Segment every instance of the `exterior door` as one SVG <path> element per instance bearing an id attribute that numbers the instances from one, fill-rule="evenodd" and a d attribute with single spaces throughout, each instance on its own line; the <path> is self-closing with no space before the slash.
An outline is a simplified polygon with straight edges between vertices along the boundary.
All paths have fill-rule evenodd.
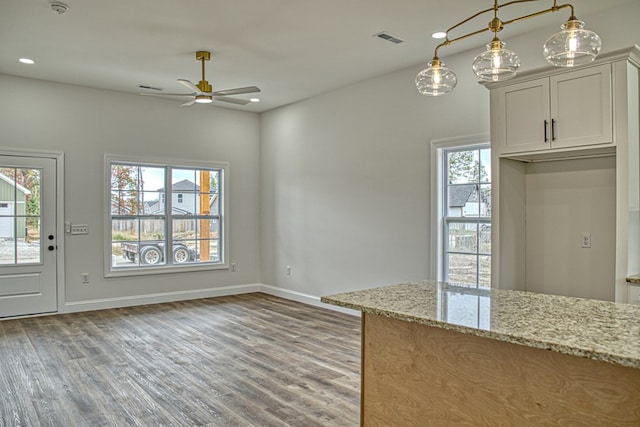
<path id="1" fill-rule="evenodd" d="M 44 158 L 0 155 L 0 317 L 7 317 L 52 312 L 57 311 L 57 252 L 56 219 L 56 159 Z"/>

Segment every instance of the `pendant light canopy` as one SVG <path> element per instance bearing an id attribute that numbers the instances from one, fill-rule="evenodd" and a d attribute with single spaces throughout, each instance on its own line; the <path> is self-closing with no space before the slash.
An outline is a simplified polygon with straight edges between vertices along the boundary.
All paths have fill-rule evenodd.
<path id="1" fill-rule="evenodd" d="M 494 32 L 494 38 L 487 46 L 487 50 L 477 55 L 473 61 L 472 68 L 478 79 L 483 82 L 492 82 L 508 80 L 515 76 L 520 65 L 520 60 L 514 52 L 505 48 L 506 44 L 498 38 L 497 33 L 502 30 L 504 26 L 565 8 L 571 8 L 571 16 L 562 27 L 562 31 L 550 37 L 545 43 L 543 49 L 544 56 L 551 65 L 562 67 L 571 67 L 583 65 L 593 61 L 600 51 L 601 47 L 601 40 L 597 34 L 589 30 L 584 29 L 584 23 L 575 17 L 573 5 L 567 4 L 558 5 L 556 0 L 549 8 L 503 22 L 498 16 L 498 12 L 502 7 L 539 0 L 514 0 L 501 5 L 495 0 L 493 7 L 483 10 L 456 24 L 447 30 L 445 40 L 435 48 L 434 59 L 416 76 L 416 84 L 420 94 L 432 96 L 438 96 L 446 94 L 453 90 L 457 82 L 457 77 L 453 71 L 445 67 L 438 57 L 438 49 L 464 39 L 489 31 Z M 486 28 L 450 39 L 448 34 L 458 27 L 481 15 L 489 12 L 493 12 L 494 17 Z"/>

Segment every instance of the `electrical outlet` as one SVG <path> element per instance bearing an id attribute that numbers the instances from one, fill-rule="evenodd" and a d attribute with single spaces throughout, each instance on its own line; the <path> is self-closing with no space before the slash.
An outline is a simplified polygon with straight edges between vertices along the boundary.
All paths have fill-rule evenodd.
<path id="1" fill-rule="evenodd" d="M 236 271 L 236 263 L 231 263 L 231 271 L 234 272 Z"/>
<path id="2" fill-rule="evenodd" d="M 70 227 L 70 232 L 72 235 L 87 234 L 89 233 L 87 224 L 71 224 Z"/>
<path id="3" fill-rule="evenodd" d="M 88 284 L 89 282 L 89 274 L 87 273 L 82 273 L 81 275 L 81 279 L 83 284 Z"/>
<path id="4" fill-rule="evenodd" d="M 582 236 L 581 247 L 584 248 L 591 248 L 591 234 L 589 233 L 583 233 Z"/>
<path id="5" fill-rule="evenodd" d="M 287 275 L 291 275 L 291 266 L 287 266 L 286 269 L 286 273 Z"/>

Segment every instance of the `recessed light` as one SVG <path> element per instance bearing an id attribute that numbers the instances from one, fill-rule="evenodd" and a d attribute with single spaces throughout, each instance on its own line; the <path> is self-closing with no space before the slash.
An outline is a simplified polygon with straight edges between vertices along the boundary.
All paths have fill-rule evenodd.
<path id="1" fill-rule="evenodd" d="M 257 103 L 255 102 L 260 102 L 260 99 L 258 98 L 252 98 L 251 97 L 250 102 Z"/>
<path id="2" fill-rule="evenodd" d="M 447 33 L 446 32 L 438 31 L 439 32 L 435 32 L 432 34 L 432 38 L 437 39 L 441 39 L 446 37 L 447 35 Z"/>
<path id="3" fill-rule="evenodd" d="M 35 62 L 35 60 L 28 58 L 19 58 L 18 61 L 24 64 L 34 64 Z"/>

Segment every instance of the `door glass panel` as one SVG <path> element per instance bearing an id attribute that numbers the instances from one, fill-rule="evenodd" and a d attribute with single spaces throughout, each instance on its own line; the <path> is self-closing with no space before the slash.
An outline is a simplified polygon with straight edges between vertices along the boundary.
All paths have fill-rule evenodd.
<path id="1" fill-rule="evenodd" d="M 41 202 L 40 195 L 41 171 L 37 169 L 23 169 L 0 166 L 0 265 L 36 263 L 41 263 L 41 246 L 40 211 Z"/>
<path id="2" fill-rule="evenodd" d="M 17 264 L 36 263 L 41 262 L 41 255 L 40 222 L 38 217 L 17 217 L 17 223 L 27 223 L 26 231 L 27 236 L 24 240 L 18 239 L 17 252 Z M 53 241 L 51 244 L 56 245 Z"/>

